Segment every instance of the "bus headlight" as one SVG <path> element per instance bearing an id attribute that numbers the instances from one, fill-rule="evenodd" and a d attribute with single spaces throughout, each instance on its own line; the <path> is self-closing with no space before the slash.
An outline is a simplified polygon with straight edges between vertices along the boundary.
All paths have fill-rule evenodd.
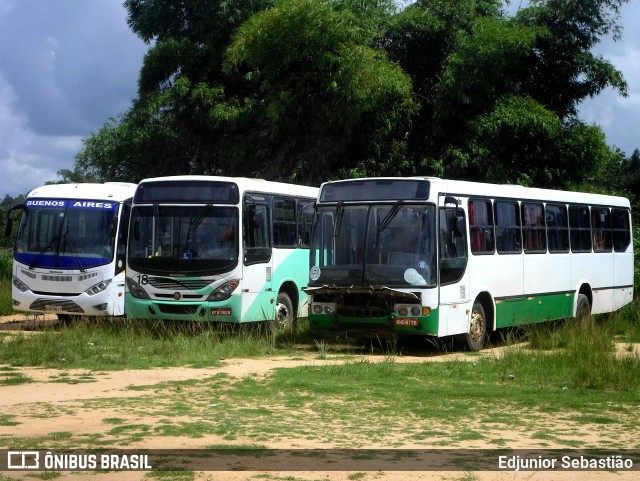
<path id="1" fill-rule="evenodd" d="M 102 281 L 86 290 L 85 293 L 91 296 L 92 296 L 104 291 L 112 281 L 111 279 L 107 279 L 107 280 Z"/>
<path id="2" fill-rule="evenodd" d="M 311 311 L 315 314 L 332 314 L 336 309 L 336 303 L 324 303 L 314 302 L 311 307 Z"/>
<path id="3" fill-rule="evenodd" d="M 207 301 L 220 301 L 227 300 L 231 296 L 232 292 L 236 289 L 239 284 L 239 280 L 231 280 L 224 284 L 223 284 L 216 289 L 208 296 Z"/>
<path id="4" fill-rule="evenodd" d="M 413 304 L 394 304 L 394 310 L 398 315 L 402 316 L 406 316 L 410 315 L 415 317 L 421 315 L 423 311 L 422 306 Z"/>
<path id="5" fill-rule="evenodd" d="M 148 295 L 142 287 L 136 282 L 130 278 L 126 277 L 126 284 L 129 292 L 133 297 L 143 299 L 150 299 Z"/>
<path id="6" fill-rule="evenodd" d="M 13 284 L 16 288 L 22 292 L 26 292 L 29 290 L 28 286 L 16 277 L 14 275 L 13 280 Z"/>

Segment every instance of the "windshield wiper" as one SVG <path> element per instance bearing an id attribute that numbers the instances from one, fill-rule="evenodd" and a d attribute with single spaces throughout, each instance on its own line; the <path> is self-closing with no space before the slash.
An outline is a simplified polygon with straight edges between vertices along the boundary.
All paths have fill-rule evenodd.
<path id="1" fill-rule="evenodd" d="M 334 224 L 333 235 L 331 236 L 336 237 L 340 235 L 340 230 L 344 213 L 344 208 L 342 204 L 342 202 L 338 202 L 337 206 L 336 207 L 336 220 Z"/>
<path id="2" fill-rule="evenodd" d="M 30 263 L 29 268 L 31 270 L 35 268 L 38 263 L 38 262 L 43 255 L 48 251 L 53 248 L 57 245 L 58 239 L 56 236 L 49 241 L 49 243 L 37 254 L 32 263 Z"/>
<path id="3" fill-rule="evenodd" d="M 70 246 L 72 250 L 69 252 L 72 254 L 75 261 L 79 268 L 80 272 L 85 272 L 85 269 L 77 253 L 77 246 L 73 241 L 71 236 L 66 233 L 63 236 L 64 245 L 63 243 L 62 253 L 66 253 L 66 245 Z"/>
<path id="4" fill-rule="evenodd" d="M 376 241 L 374 247 L 377 247 L 379 244 L 379 240 L 381 232 L 387 228 L 390 223 L 395 217 L 399 211 L 403 203 L 403 200 L 398 200 L 392 207 L 382 220 L 383 221 L 379 221 L 376 217 L 377 230 L 376 235 Z"/>
<path id="5" fill-rule="evenodd" d="M 206 217 L 210 211 L 212 207 L 212 204 L 207 204 L 203 209 L 195 221 L 191 222 L 191 224 L 189 230 L 191 231 L 195 231 Z"/>
<path id="6" fill-rule="evenodd" d="M 164 232 L 164 222 L 161 216 L 160 215 L 159 205 L 155 202 L 153 205 L 153 210 L 154 218 L 157 222 L 160 228 L 160 232 Z"/>
<path id="7" fill-rule="evenodd" d="M 185 249 L 189 249 L 189 245 L 190 237 L 191 233 L 195 231 L 207 216 L 212 207 L 212 204 L 207 204 L 201 211 L 196 219 L 191 218 L 187 232 L 186 236 L 185 245 Z"/>

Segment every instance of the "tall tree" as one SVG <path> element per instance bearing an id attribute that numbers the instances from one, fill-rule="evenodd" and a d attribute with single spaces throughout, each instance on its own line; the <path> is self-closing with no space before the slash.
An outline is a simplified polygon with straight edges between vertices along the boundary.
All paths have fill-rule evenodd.
<path id="1" fill-rule="evenodd" d="M 279 0 L 273 7 L 253 16 L 237 31 L 227 51 L 227 71 L 240 70 L 256 85 L 261 109 L 256 111 L 264 137 L 269 141 L 264 145 L 265 174 L 275 166 L 283 179 L 312 183 L 329 175 L 337 176 L 383 174 L 393 174 L 398 166 L 389 162 L 402 147 L 402 136 L 410 127 L 410 120 L 416 109 L 410 78 L 380 50 L 373 48 L 372 20 L 387 14 L 387 5 L 360 1 L 357 6 L 369 14 L 361 17 L 343 2 L 337 5 L 327 0 Z"/>
<path id="2" fill-rule="evenodd" d="M 316 184 L 329 178 L 346 176 L 436 174 L 450 177 L 562 187 L 576 184 L 600 174 L 617 154 L 606 145 L 602 130 L 576 118 L 578 103 L 610 86 L 626 96 L 627 86 L 619 70 L 591 50 L 605 35 L 619 36 L 618 9 L 628 0 L 534 0 L 514 16 L 506 16 L 500 0 L 420 0 L 404 8 L 396 8 L 391 0 L 240 0 L 232 5 L 223 0 L 126 0 L 130 27 L 145 41 L 152 42 L 139 78 L 139 94 L 130 111 L 87 139 L 77 158 L 77 167 L 100 179 L 138 180 L 149 175 L 192 173 L 258 176 Z"/>

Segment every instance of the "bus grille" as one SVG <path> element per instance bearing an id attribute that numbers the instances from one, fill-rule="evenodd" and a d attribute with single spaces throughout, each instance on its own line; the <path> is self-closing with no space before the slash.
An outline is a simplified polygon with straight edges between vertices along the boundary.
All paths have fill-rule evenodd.
<path id="1" fill-rule="evenodd" d="M 148 281 L 150 285 L 158 289 L 173 290 L 198 290 L 203 288 L 210 284 L 212 281 L 199 279 L 189 280 L 177 280 L 168 278 L 156 277 L 150 277 Z"/>
<path id="2" fill-rule="evenodd" d="M 167 314 L 175 314 L 194 315 L 197 311 L 200 306 L 191 304 L 189 305 L 164 304 L 163 304 L 157 304 L 158 307 L 161 312 Z"/>
<path id="3" fill-rule="evenodd" d="M 340 316 L 355 318 L 377 318 L 389 316 L 393 311 L 394 298 L 387 296 L 374 296 L 364 295 L 360 293 L 349 293 L 344 296 L 342 305 L 339 304 L 335 312 Z"/>
<path id="4" fill-rule="evenodd" d="M 337 314 L 341 316 L 359 318 L 386 317 L 391 313 L 388 309 L 382 309 L 370 307 L 358 307 L 354 306 L 352 307 L 337 308 Z"/>
<path id="5" fill-rule="evenodd" d="M 52 275 L 42 274 L 41 279 L 45 281 L 64 282 L 73 282 L 74 280 L 73 276 L 67 275 Z"/>
<path id="6" fill-rule="evenodd" d="M 82 308 L 72 301 L 68 300 L 37 299 L 30 305 L 30 309 L 34 310 L 43 311 L 52 311 L 54 312 L 61 311 L 77 313 L 84 313 Z"/>

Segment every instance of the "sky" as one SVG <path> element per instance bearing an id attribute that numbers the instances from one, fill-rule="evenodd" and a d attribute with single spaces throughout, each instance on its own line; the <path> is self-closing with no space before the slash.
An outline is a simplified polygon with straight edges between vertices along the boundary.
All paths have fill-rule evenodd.
<path id="1" fill-rule="evenodd" d="M 120 0 L 0 0 L 0 196 L 25 194 L 48 181 L 59 179 L 56 173 L 61 169 L 73 170 L 75 157 L 82 147 L 82 140 L 96 132 L 106 123 L 127 111 L 136 95 L 138 74 L 148 46 L 133 34 L 126 23 L 126 12 Z M 640 1 L 632 0 L 621 10 L 622 38 L 618 43 L 606 38 L 594 51 L 613 63 L 623 74 L 629 85 L 629 97 L 623 98 L 609 88 L 595 98 L 585 101 L 580 107 L 580 119 L 600 125 L 605 132 L 608 144 L 619 148 L 629 156 L 640 143 Z M 516 8 L 520 0 L 512 0 L 512 8 Z"/>

